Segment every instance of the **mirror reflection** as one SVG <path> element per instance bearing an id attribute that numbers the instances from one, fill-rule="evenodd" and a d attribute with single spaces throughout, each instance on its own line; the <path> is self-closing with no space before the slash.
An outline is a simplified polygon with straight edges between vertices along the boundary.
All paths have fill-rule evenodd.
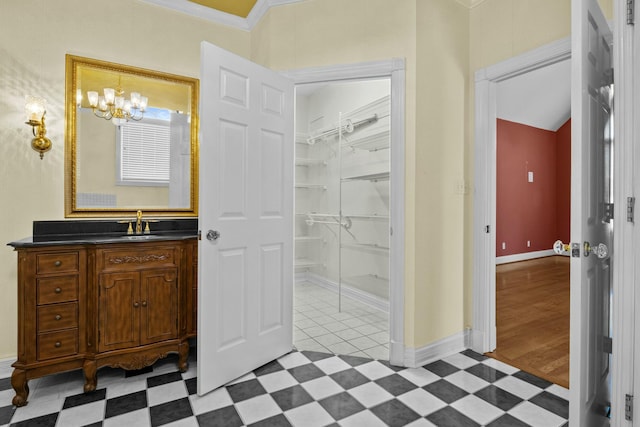
<path id="1" fill-rule="evenodd" d="M 66 216 L 87 216 L 120 215 L 141 209 L 155 215 L 197 215 L 197 105 L 198 79 L 184 77 L 86 58 L 67 55 L 67 119 Z"/>

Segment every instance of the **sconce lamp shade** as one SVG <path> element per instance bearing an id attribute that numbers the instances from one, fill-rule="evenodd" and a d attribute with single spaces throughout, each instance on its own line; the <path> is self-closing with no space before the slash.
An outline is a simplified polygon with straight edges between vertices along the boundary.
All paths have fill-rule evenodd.
<path id="1" fill-rule="evenodd" d="M 28 124 L 39 124 L 41 120 L 45 113 L 46 107 L 46 101 L 42 98 L 30 96 L 26 96 L 25 109 L 26 119 Z"/>

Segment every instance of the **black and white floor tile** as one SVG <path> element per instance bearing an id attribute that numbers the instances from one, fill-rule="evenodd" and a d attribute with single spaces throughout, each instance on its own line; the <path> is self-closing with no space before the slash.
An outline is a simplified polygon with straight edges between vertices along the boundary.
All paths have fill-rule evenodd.
<path id="1" fill-rule="evenodd" d="M 0 401 L 8 404 L 0 409 L 0 425 L 73 427 L 78 426 L 170 426 L 179 427 L 202 426 L 306 426 L 367 426 L 426 426 L 559 427 L 568 425 L 568 390 L 494 360 L 467 350 L 418 368 L 401 368 L 390 366 L 388 362 L 354 356 L 305 351 L 294 351 L 225 386 L 203 396 L 196 394 L 196 359 L 191 360 L 189 370 L 182 374 L 176 371 L 176 358 L 170 357 L 157 363 L 152 371 L 129 377 L 120 369 L 103 368 L 98 373 L 98 391 L 82 394 L 83 374 L 77 371 L 30 381 L 31 392 L 28 406 L 17 408 L 10 405 L 13 394 L 8 379 L 0 380 Z"/>

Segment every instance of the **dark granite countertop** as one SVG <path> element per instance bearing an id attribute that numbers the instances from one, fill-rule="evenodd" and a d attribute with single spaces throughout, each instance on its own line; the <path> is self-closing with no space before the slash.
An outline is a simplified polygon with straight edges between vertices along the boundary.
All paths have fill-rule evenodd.
<path id="1" fill-rule="evenodd" d="M 189 239 L 196 238 L 198 234 L 198 228 L 197 219 L 151 219 L 150 226 L 151 230 L 150 234 L 131 235 L 127 234 L 128 223 L 119 223 L 119 220 L 84 220 L 62 221 L 33 221 L 33 236 L 9 243 L 7 245 L 17 248 L 33 247 L 53 245 L 88 244 L 103 244 L 164 241 Z M 147 219 L 142 219 L 144 224 Z"/>

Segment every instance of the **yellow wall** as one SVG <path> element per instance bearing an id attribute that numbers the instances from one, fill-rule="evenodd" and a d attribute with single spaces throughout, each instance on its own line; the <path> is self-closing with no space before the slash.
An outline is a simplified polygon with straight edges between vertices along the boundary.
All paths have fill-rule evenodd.
<path id="1" fill-rule="evenodd" d="M 417 13 L 418 42 L 417 47 L 417 96 L 416 153 L 408 153 L 408 158 L 415 162 L 415 251 L 416 267 L 413 300 L 407 300 L 407 306 L 413 306 L 414 314 L 406 320 L 413 323 L 415 347 L 419 347 L 464 331 L 463 280 L 463 259 L 460 255 L 465 235 L 464 212 L 467 196 L 458 190 L 458 184 L 465 184 L 464 155 L 467 88 L 469 65 L 469 10 L 457 2 L 448 0 L 418 1 Z"/>
<path id="2" fill-rule="evenodd" d="M 199 78 L 200 66 L 200 41 L 206 40 L 244 56 L 249 56 L 250 33 L 211 23 L 161 8 L 130 0 L 89 1 L 83 0 L 1 0 L 0 5 L 0 93 L 0 184 L 0 292 L 3 296 L 0 303 L 0 359 L 16 356 L 16 256 L 5 243 L 31 236 L 33 220 L 58 220 L 64 218 L 64 123 L 65 57 L 67 53 Z M 48 101 L 47 128 L 54 147 L 40 160 L 37 153 L 30 148 L 31 128 L 24 124 L 23 110 L 25 94 L 44 96 Z"/>
<path id="3" fill-rule="evenodd" d="M 473 184 L 473 73 L 477 70 L 533 48 L 569 35 L 570 0 L 485 0 L 470 9 L 453 0 L 311 0 L 272 8 L 252 32 L 239 31 L 131 0 L 92 1 L 80 0 L 4 0 L 0 1 L 0 157 L 0 201 L 0 243 L 29 237 L 33 220 L 63 219 L 64 57 L 68 53 L 184 75 L 199 77 L 200 43 L 203 39 L 277 70 L 350 63 L 399 57 L 406 59 L 405 223 L 406 227 L 405 298 L 405 345 L 418 348 L 462 331 L 471 319 Z M 0 288 L 4 297 L 0 303 L 0 359 L 15 356 L 16 335 L 16 258 L 9 247 L 0 251 Z M 22 110 L 24 94 L 44 95 L 49 101 L 47 121 L 54 146 L 42 162 L 29 147 L 30 128 L 23 124 Z M 467 184 L 468 194 L 458 194 L 458 184 Z M 610 9 L 613 0 L 601 0 Z"/>

